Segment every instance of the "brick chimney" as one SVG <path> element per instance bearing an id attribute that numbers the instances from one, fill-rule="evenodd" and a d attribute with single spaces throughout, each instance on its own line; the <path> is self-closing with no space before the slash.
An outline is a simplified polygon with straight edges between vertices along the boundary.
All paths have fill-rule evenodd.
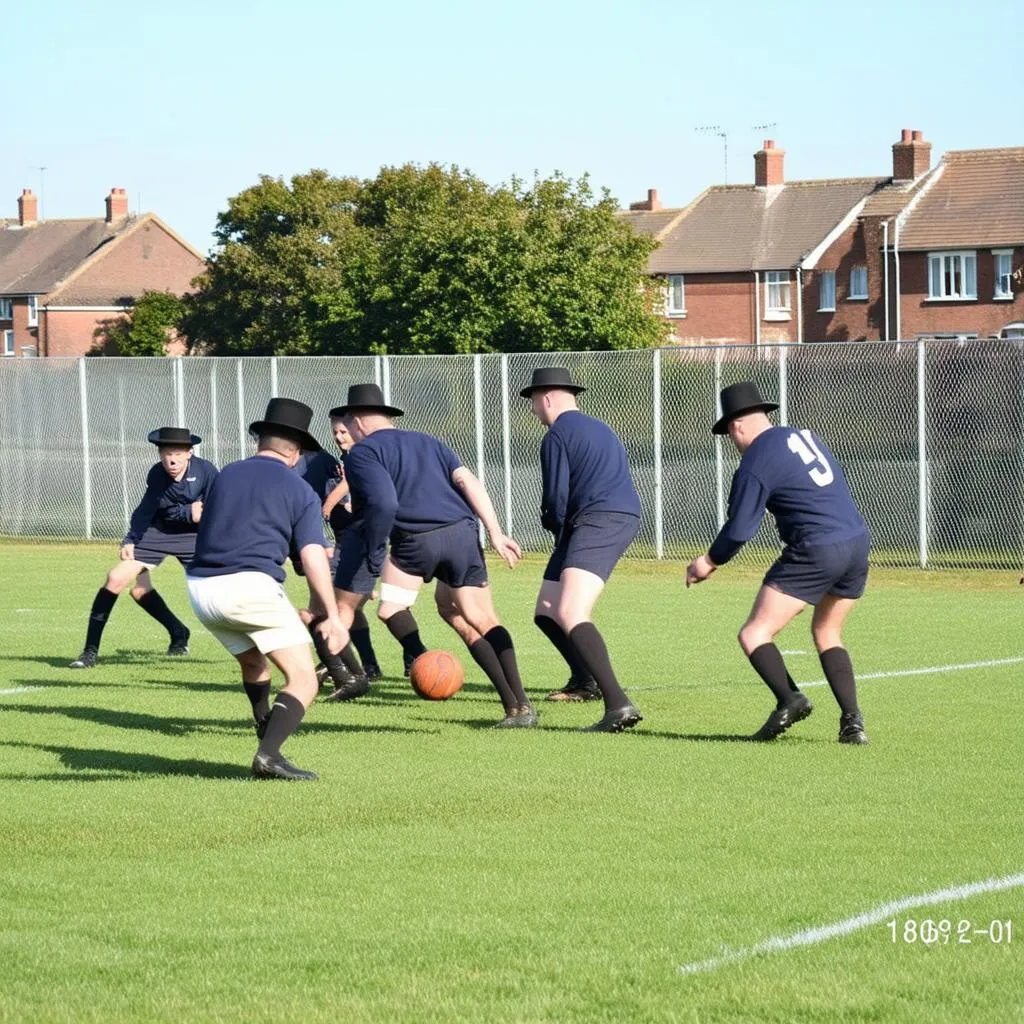
<path id="1" fill-rule="evenodd" d="M 38 222 L 38 199 L 30 189 L 23 189 L 22 193 L 18 200 L 19 222 L 20 226 L 31 226 Z"/>
<path id="2" fill-rule="evenodd" d="M 893 178 L 897 181 L 915 180 L 930 168 L 931 143 L 924 141 L 922 132 L 918 130 L 903 129 L 901 140 L 892 146 L 893 156 Z"/>
<path id="3" fill-rule="evenodd" d="M 122 219 L 128 215 L 128 198 L 125 188 L 111 188 L 110 193 L 106 199 L 106 221 L 108 224 L 118 220 Z"/>
<path id="4" fill-rule="evenodd" d="M 776 149 L 774 140 L 766 139 L 761 150 L 754 154 L 755 168 L 755 186 L 762 187 L 784 184 L 784 176 L 783 169 L 785 150 Z"/>
<path id="5" fill-rule="evenodd" d="M 631 203 L 629 207 L 630 211 L 660 211 L 663 207 L 656 189 L 649 189 L 647 193 L 647 200 Z"/>

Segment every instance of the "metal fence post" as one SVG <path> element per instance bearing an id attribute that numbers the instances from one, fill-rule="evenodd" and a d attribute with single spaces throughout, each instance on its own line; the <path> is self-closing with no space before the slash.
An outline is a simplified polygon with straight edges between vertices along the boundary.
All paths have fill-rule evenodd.
<path id="1" fill-rule="evenodd" d="M 379 388 L 382 386 L 382 357 L 377 355 L 374 359 L 374 368 L 375 382 Z"/>
<path id="2" fill-rule="evenodd" d="M 174 390 L 175 398 L 175 407 L 176 425 L 180 427 L 186 426 L 185 422 L 184 407 L 184 380 L 182 360 L 182 356 L 176 356 L 173 361 Z"/>
<path id="3" fill-rule="evenodd" d="M 502 403 L 502 438 L 505 506 L 505 527 L 507 535 L 512 535 L 513 531 L 511 464 L 511 442 L 508 358 L 507 354 L 502 354 L 500 358 Z"/>
<path id="4" fill-rule="evenodd" d="M 246 448 L 246 441 L 244 402 L 243 364 L 240 357 L 236 364 L 237 392 L 238 421 L 240 453 L 239 458 L 244 460 Z"/>
<path id="5" fill-rule="evenodd" d="M 124 398 L 123 379 L 118 377 L 119 440 L 120 457 L 121 465 L 122 509 L 125 529 L 126 533 L 130 523 L 130 513 L 127 489 L 126 445 L 125 434 L 124 411 Z"/>
<path id="6" fill-rule="evenodd" d="M 663 484 L 662 445 L 662 390 L 661 385 L 662 353 L 660 348 L 653 351 L 653 370 L 652 395 L 654 483 L 655 521 L 655 557 L 661 560 L 664 556 Z"/>
<path id="7" fill-rule="evenodd" d="M 278 397 L 278 372 L 277 357 L 270 357 L 270 395 L 272 399 Z"/>
<path id="8" fill-rule="evenodd" d="M 83 512 L 85 535 L 88 540 L 92 535 L 91 467 L 86 369 L 86 360 L 83 356 L 79 361 L 79 380 L 82 440 L 83 450 L 83 491 L 84 495 Z"/>
<path id="9" fill-rule="evenodd" d="M 779 425 L 788 426 L 788 345 L 780 345 L 778 352 L 779 410 Z"/>
<path id="10" fill-rule="evenodd" d="M 722 444 L 722 437 L 716 435 L 714 439 L 715 447 L 716 477 L 716 494 L 717 524 L 719 529 L 725 524 L 724 459 Z M 722 389 L 722 353 L 720 348 L 715 350 L 714 363 L 714 388 L 715 422 L 721 416 L 720 393 Z"/>
<path id="11" fill-rule="evenodd" d="M 381 386 L 385 403 L 390 405 L 391 401 L 391 377 L 390 356 L 383 356 L 381 359 L 381 375 L 382 379 Z"/>
<path id="12" fill-rule="evenodd" d="M 919 509 L 919 560 L 922 568 L 926 568 L 928 563 L 928 504 L 927 483 L 928 479 L 926 433 L 926 419 L 927 407 L 925 391 L 926 382 L 925 367 L 925 342 L 919 338 L 917 355 L 918 455 L 919 465 L 918 469 Z"/>
<path id="13" fill-rule="evenodd" d="M 211 363 L 210 384 L 210 409 L 213 456 L 213 462 L 219 469 L 221 466 L 219 448 L 218 413 L 217 392 L 217 361 L 214 356 Z"/>

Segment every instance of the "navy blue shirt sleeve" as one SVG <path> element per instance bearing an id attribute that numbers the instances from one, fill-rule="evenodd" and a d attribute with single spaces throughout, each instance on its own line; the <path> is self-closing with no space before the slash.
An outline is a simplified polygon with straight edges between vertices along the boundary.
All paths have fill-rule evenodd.
<path id="1" fill-rule="evenodd" d="M 379 574 L 383 564 L 387 544 L 399 506 L 395 485 L 389 473 L 370 448 L 355 444 L 345 461 L 345 471 L 354 499 L 358 498 L 369 567 L 374 574 Z"/>
<path id="2" fill-rule="evenodd" d="M 723 526 L 708 552 L 711 561 L 720 566 L 727 562 L 756 534 L 765 513 L 769 492 L 759 478 L 741 467 L 734 476 L 730 491 L 727 521 Z"/>
<path id="3" fill-rule="evenodd" d="M 542 487 L 541 520 L 542 527 L 558 536 L 564 525 L 568 503 L 570 474 L 568 460 L 565 449 L 556 435 L 548 431 L 541 446 Z"/>
<path id="4" fill-rule="evenodd" d="M 162 463 L 158 463 L 149 469 L 146 482 L 147 486 L 145 494 L 131 516 L 129 529 L 121 544 L 137 544 L 152 522 L 167 484 L 170 479 L 163 467 Z"/>

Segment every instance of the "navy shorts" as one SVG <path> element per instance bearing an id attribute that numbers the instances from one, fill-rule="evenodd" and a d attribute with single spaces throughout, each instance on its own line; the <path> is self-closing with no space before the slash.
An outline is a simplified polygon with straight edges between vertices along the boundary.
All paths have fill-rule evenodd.
<path id="1" fill-rule="evenodd" d="M 545 569 L 543 579 L 557 582 L 565 568 L 578 568 L 592 573 L 607 582 L 615 566 L 639 532 L 640 518 L 634 515 L 614 512 L 591 512 L 579 514 L 573 523 L 565 526 Z"/>
<path id="2" fill-rule="evenodd" d="M 435 578 L 452 588 L 485 586 L 489 580 L 476 521 L 461 520 L 447 526 L 421 533 L 392 532 L 390 555 L 395 565 L 404 572 L 422 578 L 426 583 Z"/>
<path id="3" fill-rule="evenodd" d="M 334 573 L 334 585 L 336 589 L 362 595 L 371 595 L 378 577 L 371 571 L 361 526 L 354 526 L 342 531 L 335 539 L 335 552 L 331 562 Z"/>
<path id="4" fill-rule="evenodd" d="M 865 533 L 853 539 L 811 546 L 800 545 L 786 548 L 764 577 L 763 583 L 808 604 L 817 605 L 826 594 L 855 600 L 863 595 L 868 575 L 869 536 Z"/>
<path id="5" fill-rule="evenodd" d="M 166 557 L 175 557 L 187 569 L 190 565 L 195 553 L 197 531 L 188 531 L 169 533 L 150 526 L 134 546 L 134 559 L 153 568 L 159 566 Z"/>

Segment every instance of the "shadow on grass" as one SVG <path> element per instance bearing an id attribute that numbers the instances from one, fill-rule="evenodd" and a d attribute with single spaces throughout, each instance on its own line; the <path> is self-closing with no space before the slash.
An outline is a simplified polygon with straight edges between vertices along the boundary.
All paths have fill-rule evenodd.
<path id="1" fill-rule="evenodd" d="M 117 666 L 160 663 L 169 667 L 174 664 L 194 664 L 207 665 L 219 663 L 213 660 L 197 658 L 192 655 L 181 657 L 173 657 L 160 650 L 143 651 L 139 650 L 118 650 L 113 653 L 104 653 L 100 655 L 97 668 L 105 665 Z M 0 655 L 0 661 L 33 662 L 56 668 L 68 669 L 72 672 L 83 677 L 90 675 L 96 669 L 70 669 L 70 663 L 78 654 L 72 654 L 58 657 L 37 655 Z"/>
<path id="2" fill-rule="evenodd" d="M 238 719 L 187 719 L 164 717 L 127 711 L 78 705 L 62 706 L 0 703 L 0 713 L 19 712 L 32 715 L 57 715 L 71 719 L 124 729 L 154 732 L 178 738 L 197 733 L 217 732 L 230 734 L 240 731 L 250 733 L 253 729 L 253 721 Z M 388 725 L 365 725 L 341 722 L 312 721 L 307 719 L 301 724 L 301 731 L 316 733 L 384 733 L 421 734 L 426 730 Z"/>
<path id="3" fill-rule="evenodd" d="M 121 779 L 144 775 L 169 775 L 216 779 L 242 779 L 251 777 L 248 766 L 230 763 L 206 761 L 195 759 L 178 759 L 131 752 L 16 742 L 6 742 L 4 746 L 35 750 L 55 755 L 65 767 L 74 772 L 105 772 L 107 778 Z M 84 779 L 92 776 L 58 775 L 46 773 L 40 776 L 2 776 L 3 778 L 61 781 Z"/>

